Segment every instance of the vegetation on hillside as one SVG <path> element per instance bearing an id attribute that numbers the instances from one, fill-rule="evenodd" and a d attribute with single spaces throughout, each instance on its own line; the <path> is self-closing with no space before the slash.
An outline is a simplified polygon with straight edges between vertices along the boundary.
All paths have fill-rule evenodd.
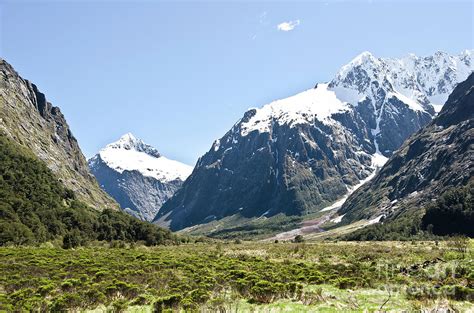
<path id="1" fill-rule="evenodd" d="M 71 250 L 43 247 L 0 247 L 0 311 L 58 311 L 102 308 L 118 312 L 130 306 L 138 306 L 142 309 L 161 311 L 243 311 L 270 310 L 310 311 L 326 310 L 333 311 L 415 310 L 442 306 L 462 310 L 471 306 L 474 299 L 474 274 L 472 249 L 465 240 L 455 244 L 430 242 L 340 243 L 223 243 L 184 244 L 177 247 L 172 246 L 109 248 L 105 247 L 81 248 Z"/>
<path id="2" fill-rule="evenodd" d="M 380 223 L 374 224 L 345 235 L 342 239 L 347 240 L 365 241 L 366 240 L 430 240 L 441 239 L 440 236 L 451 236 L 461 235 L 474 237 L 474 183 L 471 183 L 462 188 L 451 188 L 441 195 L 433 204 L 429 205 L 426 211 L 420 210 L 409 210 L 404 212 L 400 215 L 393 219 L 385 220 Z"/>
<path id="3" fill-rule="evenodd" d="M 197 225 L 182 232 L 192 236 L 205 236 L 216 239 L 233 240 L 233 239 L 250 240 L 260 240 L 281 232 L 288 231 L 299 227 L 303 219 L 301 216 L 287 216 L 283 214 L 278 214 L 270 217 L 254 218 L 246 218 L 238 214 L 201 225 Z"/>
<path id="4" fill-rule="evenodd" d="M 36 158 L 30 151 L 16 144 L 4 135 L 0 134 L 0 246 L 11 244 L 18 245 L 35 244 L 55 240 L 62 240 L 65 248 L 75 247 L 93 240 L 105 240 L 142 241 L 148 245 L 162 244 L 176 240 L 176 236 L 167 230 L 162 229 L 148 223 L 140 221 L 124 213 L 107 209 L 101 212 L 92 209 L 76 199 L 74 192 L 65 188 L 44 163 Z"/>
<path id="5" fill-rule="evenodd" d="M 474 237 L 474 183 L 471 183 L 463 188 L 453 188 L 447 191 L 432 205 L 430 205 L 422 219 L 422 227 L 428 230 L 434 234 L 444 236 L 444 235 L 459 234 L 465 235 L 470 237 Z"/>

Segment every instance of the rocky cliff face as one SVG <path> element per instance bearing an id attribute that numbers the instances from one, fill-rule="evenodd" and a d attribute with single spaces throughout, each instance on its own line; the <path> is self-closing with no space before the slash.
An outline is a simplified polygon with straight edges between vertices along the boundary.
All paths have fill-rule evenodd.
<path id="1" fill-rule="evenodd" d="M 251 109 L 220 139 L 215 141 L 208 153 L 201 157 L 192 174 L 170 200 L 165 203 L 155 219 L 157 223 L 167 225 L 175 230 L 236 215 L 247 217 L 269 217 L 281 213 L 288 215 L 301 215 L 316 212 L 345 195 L 352 187 L 369 178 L 403 142 L 411 134 L 429 122 L 444 99 L 456 83 L 466 78 L 473 68 L 471 52 L 467 51 L 458 56 L 450 56 L 444 53 L 438 53 L 433 56 L 421 58 L 411 55 L 402 59 L 379 59 L 368 53 L 363 53 L 341 69 L 329 84 L 317 84 L 315 88 L 285 99 L 273 102 L 259 109 Z"/>
<path id="2" fill-rule="evenodd" d="M 192 168 L 184 164 L 166 158 L 160 154 L 158 150 L 129 133 L 124 135 L 116 142 L 109 144 L 96 155 L 89 160 L 89 167 L 99 182 L 101 187 L 117 201 L 126 212 L 143 220 L 151 221 L 158 212 L 164 202 L 172 196 L 191 172 Z"/>
<path id="3" fill-rule="evenodd" d="M 369 219 L 382 216 L 387 220 L 396 219 L 399 215 L 408 210 L 419 210 L 424 208 L 428 203 L 437 198 L 449 188 L 454 187 L 465 186 L 474 176 L 474 74 L 471 74 L 467 80 L 456 87 L 437 117 L 428 125 L 408 139 L 403 145 L 390 159 L 375 177 L 349 197 L 338 213 L 343 216 L 342 223 L 347 223 L 362 219 Z"/>
<path id="4" fill-rule="evenodd" d="M 116 202 L 100 189 L 95 179 L 90 173 L 85 159 L 76 140 L 59 108 L 51 105 L 46 99 L 45 95 L 39 91 L 35 85 L 19 76 L 12 66 L 0 58 L 0 108 L 2 113 L 0 117 L 0 130 L 15 141 L 28 148 L 43 161 L 56 175 L 66 187 L 74 191 L 79 199 L 97 209 L 110 208 L 118 208 Z"/>

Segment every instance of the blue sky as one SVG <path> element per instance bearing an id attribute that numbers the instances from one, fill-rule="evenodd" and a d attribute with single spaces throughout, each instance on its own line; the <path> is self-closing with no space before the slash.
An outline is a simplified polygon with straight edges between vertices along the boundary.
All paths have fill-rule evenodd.
<path id="1" fill-rule="evenodd" d="M 437 1 L 323 1 L 287 2 L 213 1 L 209 2 L 107 1 L 16 1 L 0 0 L 0 56 L 10 62 L 21 75 L 37 84 L 51 102 L 62 109 L 86 156 L 90 157 L 102 147 L 129 131 L 156 147 L 167 156 L 193 165 L 199 156 L 208 151 L 214 139 L 221 137 L 250 107 L 259 107 L 275 99 L 283 98 L 312 87 L 315 83 L 330 80 L 338 68 L 363 51 L 371 51 L 374 55 L 384 57 L 400 57 L 410 53 L 425 55 L 441 50 L 456 54 L 465 49 L 474 47 L 473 2 Z"/>

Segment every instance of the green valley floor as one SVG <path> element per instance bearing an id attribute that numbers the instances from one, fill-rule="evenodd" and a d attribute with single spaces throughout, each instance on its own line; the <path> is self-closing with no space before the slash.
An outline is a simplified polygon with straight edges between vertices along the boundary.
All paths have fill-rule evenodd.
<path id="1" fill-rule="evenodd" d="M 443 308 L 466 312 L 474 310 L 474 240 L 454 239 L 441 242 L 311 242 L 303 243 L 277 242 L 222 242 L 183 244 L 178 246 L 145 247 L 123 244 L 118 248 L 100 245 L 67 250 L 46 243 L 40 247 L 0 247 L 0 311 L 27 311 L 160 312 L 209 312 L 279 312 L 394 311 Z"/>

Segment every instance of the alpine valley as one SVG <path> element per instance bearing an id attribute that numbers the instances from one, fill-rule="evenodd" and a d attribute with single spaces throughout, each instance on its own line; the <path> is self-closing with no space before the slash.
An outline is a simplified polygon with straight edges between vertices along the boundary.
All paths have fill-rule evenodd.
<path id="1" fill-rule="evenodd" d="M 200 312 L 310 313 L 315 312 L 474 312 L 474 96 L 473 3 L 458 1 L 158 1 L 0 1 L 0 86 L 0 312 L 151 312 L 163 313 Z"/>
<path id="2" fill-rule="evenodd" d="M 374 177 L 378 171 L 409 136 L 431 122 L 457 84 L 465 80 L 474 68 L 472 50 L 466 50 L 457 56 L 438 51 L 432 56 L 419 57 L 412 54 L 400 59 L 378 58 L 367 52 L 360 54 L 337 72 L 333 79 L 326 83 L 318 83 L 315 87 L 288 98 L 272 102 L 259 109 L 249 109 L 222 138 L 215 141 L 208 152 L 199 159 L 192 173 L 173 197 L 163 204 L 154 221 L 175 230 L 184 230 L 188 233 L 227 238 L 238 237 L 255 238 L 300 227 L 304 220 L 317 220 L 319 224 L 326 222 L 344 202 L 351 192 Z M 362 217 L 368 217 L 368 214 L 350 213 Z M 350 204 L 346 204 L 340 213 L 345 212 Z M 342 221 L 349 221 L 349 214 Z"/>

